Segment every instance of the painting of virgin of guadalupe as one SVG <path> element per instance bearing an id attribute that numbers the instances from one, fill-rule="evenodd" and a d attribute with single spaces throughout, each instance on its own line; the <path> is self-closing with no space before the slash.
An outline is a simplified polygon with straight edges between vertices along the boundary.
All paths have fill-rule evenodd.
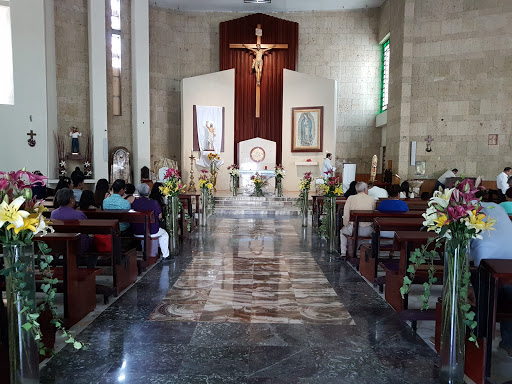
<path id="1" fill-rule="evenodd" d="M 322 152 L 323 124 L 323 108 L 321 105 L 320 107 L 292 108 L 292 152 Z"/>

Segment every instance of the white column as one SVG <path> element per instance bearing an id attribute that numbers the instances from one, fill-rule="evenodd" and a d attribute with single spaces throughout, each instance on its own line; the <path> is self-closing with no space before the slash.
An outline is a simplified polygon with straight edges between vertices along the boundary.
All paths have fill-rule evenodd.
<path id="1" fill-rule="evenodd" d="M 137 185 L 140 180 L 140 169 L 144 166 L 151 168 L 150 159 L 150 111 L 149 88 L 149 2 L 146 0 L 136 0 L 131 3 L 131 9 L 132 45 L 131 49 L 132 55 L 132 124 L 134 184 Z"/>
<path id="2" fill-rule="evenodd" d="M 95 179 L 108 178 L 107 104 L 106 59 L 105 10 L 105 1 L 92 0 L 88 0 L 88 28 L 89 50 L 89 75 L 90 97 L 90 127 L 93 140 L 93 170 Z"/>
<path id="3" fill-rule="evenodd" d="M 55 136 L 58 132 L 57 109 L 56 69 L 55 34 L 54 0 L 45 0 L 44 4 L 45 10 L 45 32 L 46 54 L 46 78 L 47 110 L 47 141 L 48 151 L 47 162 L 48 172 L 47 176 L 51 179 L 58 178 L 56 141 Z"/>

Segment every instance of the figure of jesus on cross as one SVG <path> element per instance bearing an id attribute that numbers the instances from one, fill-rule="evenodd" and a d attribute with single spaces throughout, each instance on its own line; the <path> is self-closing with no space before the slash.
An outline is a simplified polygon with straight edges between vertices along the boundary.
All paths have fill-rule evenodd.
<path id="1" fill-rule="evenodd" d="M 255 70 L 256 80 L 256 117 L 259 118 L 260 116 L 260 94 L 261 80 L 263 68 L 263 58 L 270 50 L 275 49 L 287 49 L 289 44 L 262 44 L 261 41 L 262 33 L 261 24 L 258 24 L 256 30 L 257 41 L 256 44 L 230 44 L 229 47 L 232 48 L 244 48 L 249 50 L 253 52 L 254 56 L 251 69 Z"/>

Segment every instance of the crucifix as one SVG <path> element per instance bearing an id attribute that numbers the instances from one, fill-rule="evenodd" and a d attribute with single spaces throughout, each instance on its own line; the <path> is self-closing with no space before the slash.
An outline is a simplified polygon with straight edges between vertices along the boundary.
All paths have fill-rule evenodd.
<path id="1" fill-rule="evenodd" d="M 431 143 L 434 141 L 434 137 L 433 139 L 429 134 L 426 139 L 425 137 L 425 141 L 427 142 L 426 147 L 426 152 L 430 152 L 432 151 L 431 147 Z"/>
<path id="2" fill-rule="evenodd" d="M 36 145 L 36 141 L 34 140 L 34 136 L 38 135 L 32 131 L 34 130 L 30 130 L 30 132 L 26 134 L 31 137 L 27 140 L 30 147 L 34 147 Z"/>
<path id="3" fill-rule="evenodd" d="M 229 44 L 229 48 L 233 48 L 246 49 L 250 50 L 255 57 L 254 57 L 251 68 L 255 71 L 256 77 L 256 118 L 260 118 L 260 93 L 261 79 L 263 67 L 263 56 L 273 49 L 287 49 L 289 44 L 261 44 L 261 39 L 262 33 L 261 24 L 257 24 L 255 35 L 257 36 L 257 40 L 256 44 Z"/>

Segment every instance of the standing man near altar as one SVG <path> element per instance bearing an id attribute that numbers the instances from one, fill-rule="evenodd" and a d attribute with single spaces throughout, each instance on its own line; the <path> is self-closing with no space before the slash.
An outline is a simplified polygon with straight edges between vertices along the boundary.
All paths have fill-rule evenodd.
<path id="1" fill-rule="evenodd" d="M 331 176 L 331 172 L 333 177 L 336 168 L 332 167 L 331 163 L 332 155 L 331 153 L 326 153 L 326 157 L 323 164 L 322 171 L 322 177 Z"/>

